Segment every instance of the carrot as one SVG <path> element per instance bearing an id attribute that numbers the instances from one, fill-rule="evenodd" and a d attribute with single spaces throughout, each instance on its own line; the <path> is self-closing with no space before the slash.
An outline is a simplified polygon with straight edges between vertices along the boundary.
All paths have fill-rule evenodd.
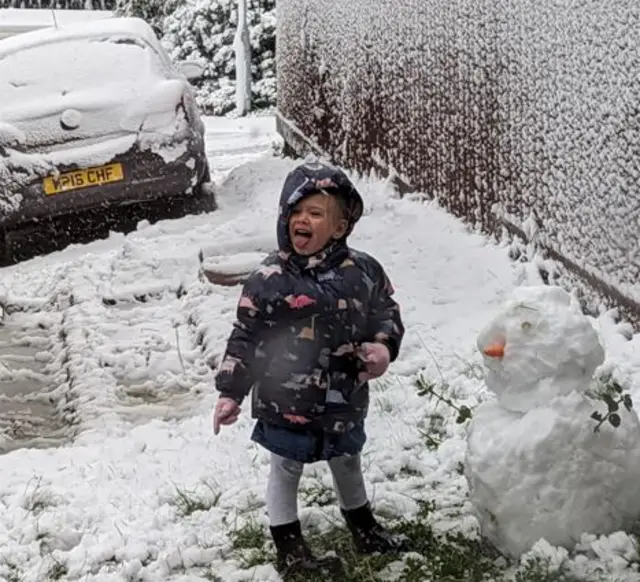
<path id="1" fill-rule="evenodd" d="M 501 343 L 493 343 L 488 345 L 488 346 L 484 348 L 483 352 L 486 356 L 496 358 L 500 358 L 504 357 L 505 344 Z"/>

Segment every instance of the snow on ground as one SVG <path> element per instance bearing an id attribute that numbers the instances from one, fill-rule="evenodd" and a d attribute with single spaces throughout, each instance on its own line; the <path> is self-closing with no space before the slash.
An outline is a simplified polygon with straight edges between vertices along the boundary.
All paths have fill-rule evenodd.
<path id="1" fill-rule="evenodd" d="M 275 122 L 272 116 L 257 116 L 234 119 L 218 117 L 205 117 L 206 132 L 205 137 L 208 156 L 213 162 L 213 177 L 224 178 L 229 171 L 241 164 L 254 158 L 257 151 L 268 150 L 275 144 L 280 143 L 280 139 L 275 132 Z"/>
<path id="2" fill-rule="evenodd" d="M 0 457 L 0 580 L 43 581 L 58 573 L 62 579 L 89 582 L 118 582 L 127 580 L 196 582 L 216 576 L 225 581 L 280 579 L 269 564 L 245 570 L 229 535 L 247 522 L 267 525 L 263 505 L 269 456 L 248 440 L 252 424 L 246 404 L 240 421 L 217 437 L 212 436 L 211 411 L 215 401 L 213 374 L 206 364 L 219 358 L 231 328 L 239 287 L 215 287 L 198 278 L 200 248 L 233 245 L 233 241 L 274 235 L 278 194 L 285 175 L 297 162 L 271 157 L 271 144 L 275 139 L 273 118 L 207 120 L 209 150 L 219 191 L 220 209 L 213 214 L 142 226 L 134 233 L 75 247 L 0 270 L 0 293 L 37 305 L 46 313 L 55 313 L 57 349 L 67 355 L 54 360 L 65 374 L 67 409 L 75 421 L 71 443 L 50 450 L 20 449 Z M 504 247 L 494 246 L 431 203 L 395 197 L 389 185 L 379 180 L 358 180 L 367 208 L 350 241 L 355 247 L 373 253 L 386 268 L 396 288 L 407 330 L 401 356 L 384 379 L 374 383 L 364 462 L 369 490 L 378 512 L 390 516 L 413 516 L 421 499 L 435 501 L 434 526 L 440 531 L 451 529 L 471 533 L 477 528 L 466 498 L 467 485 L 460 471 L 465 445 L 465 428 L 447 421 L 441 445 L 428 450 L 421 434 L 436 403 L 416 394 L 415 375 L 419 372 L 446 389 L 448 396 L 472 407 L 485 395 L 475 337 L 516 285 L 540 282 L 530 265 L 511 263 Z M 582 578 L 602 567 L 611 580 L 640 580 L 636 572 L 621 570 L 619 554 L 629 551 L 629 537 L 623 534 L 600 539 L 584 538 L 584 556 L 570 562 Z M 640 393 L 640 338 L 626 339 L 608 314 L 596 321 L 608 349 L 607 365 Z M 320 507 L 310 502 L 311 493 L 330 486 L 330 474 L 322 464 L 306 468 L 301 499 L 303 523 L 326 528 L 340 520 L 336 505 Z M 180 510 L 181 492 L 210 508 L 183 515 Z M 542 545 L 537 551 L 561 560 L 564 552 Z M 454 413 L 442 405 L 436 410 L 446 416 Z M 18 312 L 8 316 L 17 321 L 25 315 Z"/>

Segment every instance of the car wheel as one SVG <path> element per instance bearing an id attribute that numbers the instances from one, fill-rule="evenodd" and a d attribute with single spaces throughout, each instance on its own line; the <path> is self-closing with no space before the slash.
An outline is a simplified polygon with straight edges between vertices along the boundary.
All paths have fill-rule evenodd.
<path id="1" fill-rule="evenodd" d="M 211 212 L 217 210 L 217 205 L 215 189 L 213 182 L 211 180 L 210 168 L 207 166 L 203 176 L 200 182 L 196 187 L 193 196 L 195 213 Z"/>
<path id="2" fill-rule="evenodd" d="M 167 200 L 158 201 L 160 214 L 151 221 L 168 218 L 173 219 L 180 218 L 187 215 L 196 215 L 211 212 L 217 209 L 217 205 L 213 185 L 209 182 L 202 182 L 191 194 L 175 196 Z"/>
<path id="3" fill-rule="evenodd" d="M 194 215 L 206 213 L 214 211 L 218 208 L 216 199 L 215 188 L 210 179 L 209 171 L 207 170 L 201 181 L 193 190 L 192 194 L 185 194 L 172 198 L 170 204 L 177 213 L 176 217 L 187 215 Z"/>
<path id="4" fill-rule="evenodd" d="M 216 210 L 218 206 L 217 205 L 215 188 L 212 182 L 210 181 L 209 172 L 207 171 L 206 177 L 197 187 L 193 196 L 196 208 L 196 213 L 211 212 Z"/>

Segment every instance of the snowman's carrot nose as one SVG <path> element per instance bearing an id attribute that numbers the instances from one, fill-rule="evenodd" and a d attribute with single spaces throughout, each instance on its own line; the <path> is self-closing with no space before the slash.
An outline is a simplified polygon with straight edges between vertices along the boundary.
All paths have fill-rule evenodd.
<path id="1" fill-rule="evenodd" d="M 494 358 L 500 358 L 504 357 L 505 344 L 496 342 L 490 344 L 484 348 L 483 352 L 486 356 Z"/>

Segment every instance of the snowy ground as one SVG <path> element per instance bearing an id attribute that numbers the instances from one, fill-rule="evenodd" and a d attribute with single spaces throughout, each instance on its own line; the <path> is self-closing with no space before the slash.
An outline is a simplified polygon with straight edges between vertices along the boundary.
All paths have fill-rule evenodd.
<path id="1" fill-rule="evenodd" d="M 16 450 L 0 457 L 0 580 L 32 582 L 54 579 L 106 582 L 134 581 L 279 580 L 269 564 L 247 568 L 241 551 L 233 548 L 234 533 L 249 524 L 266 526 L 263 503 L 269 457 L 248 440 L 252 424 L 247 409 L 237 424 L 213 438 L 210 417 L 215 398 L 212 373 L 205 362 L 217 360 L 230 330 L 239 288 L 214 287 L 198 278 L 198 250 L 257 236 L 272 237 L 275 226 L 276 200 L 283 178 L 295 162 L 271 157 L 271 143 L 276 139 L 272 117 L 246 120 L 208 119 L 208 147 L 219 188 L 219 212 L 143 226 L 128 236 L 118 235 L 0 270 L 0 294 L 33 307 L 7 316 L 11 325 L 38 321 L 51 332 L 47 372 L 57 383 L 53 398 L 73 424 L 70 443 L 54 448 Z M 430 203 L 396 199 L 384 181 L 358 181 L 368 207 L 350 242 L 356 247 L 373 253 L 385 266 L 397 290 L 408 334 L 400 357 L 384 380 L 375 383 L 364 459 L 369 489 L 379 514 L 411 518 L 424 500 L 436 503 L 431 519 L 436 531 L 456 530 L 472 536 L 477 526 L 465 497 L 467 485 L 460 471 L 465 445 L 465 427 L 454 423 L 455 412 L 440 404 L 436 411 L 446 416 L 439 447 L 427 448 L 423 434 L 438 403 L 416 394 L 416 373 L 421 372 L 457 402 L 472 407 L 485 396 L 475 335 L 516 285 L 539 282 L 532 266 L 509 261 L 506 247 L 496 247 Z M 640 580 L 626 560 L 638 560 L 629 535 L 618 534 L 601 539 L 586 536 L 578 557 L 541 545 L 538 552 L 586 580 L 599 571 L 608 580 Z M 628 340 L 608 315 L 596 320 L 608 350 L 606 365 L 640 397 L 640 336 Z M 339 521 L 336 505 L 311 502 L 331 484 L 325 466 L 310 466 L 303 477 L 302 512 L 305 527 L 327 528 Z"/>

